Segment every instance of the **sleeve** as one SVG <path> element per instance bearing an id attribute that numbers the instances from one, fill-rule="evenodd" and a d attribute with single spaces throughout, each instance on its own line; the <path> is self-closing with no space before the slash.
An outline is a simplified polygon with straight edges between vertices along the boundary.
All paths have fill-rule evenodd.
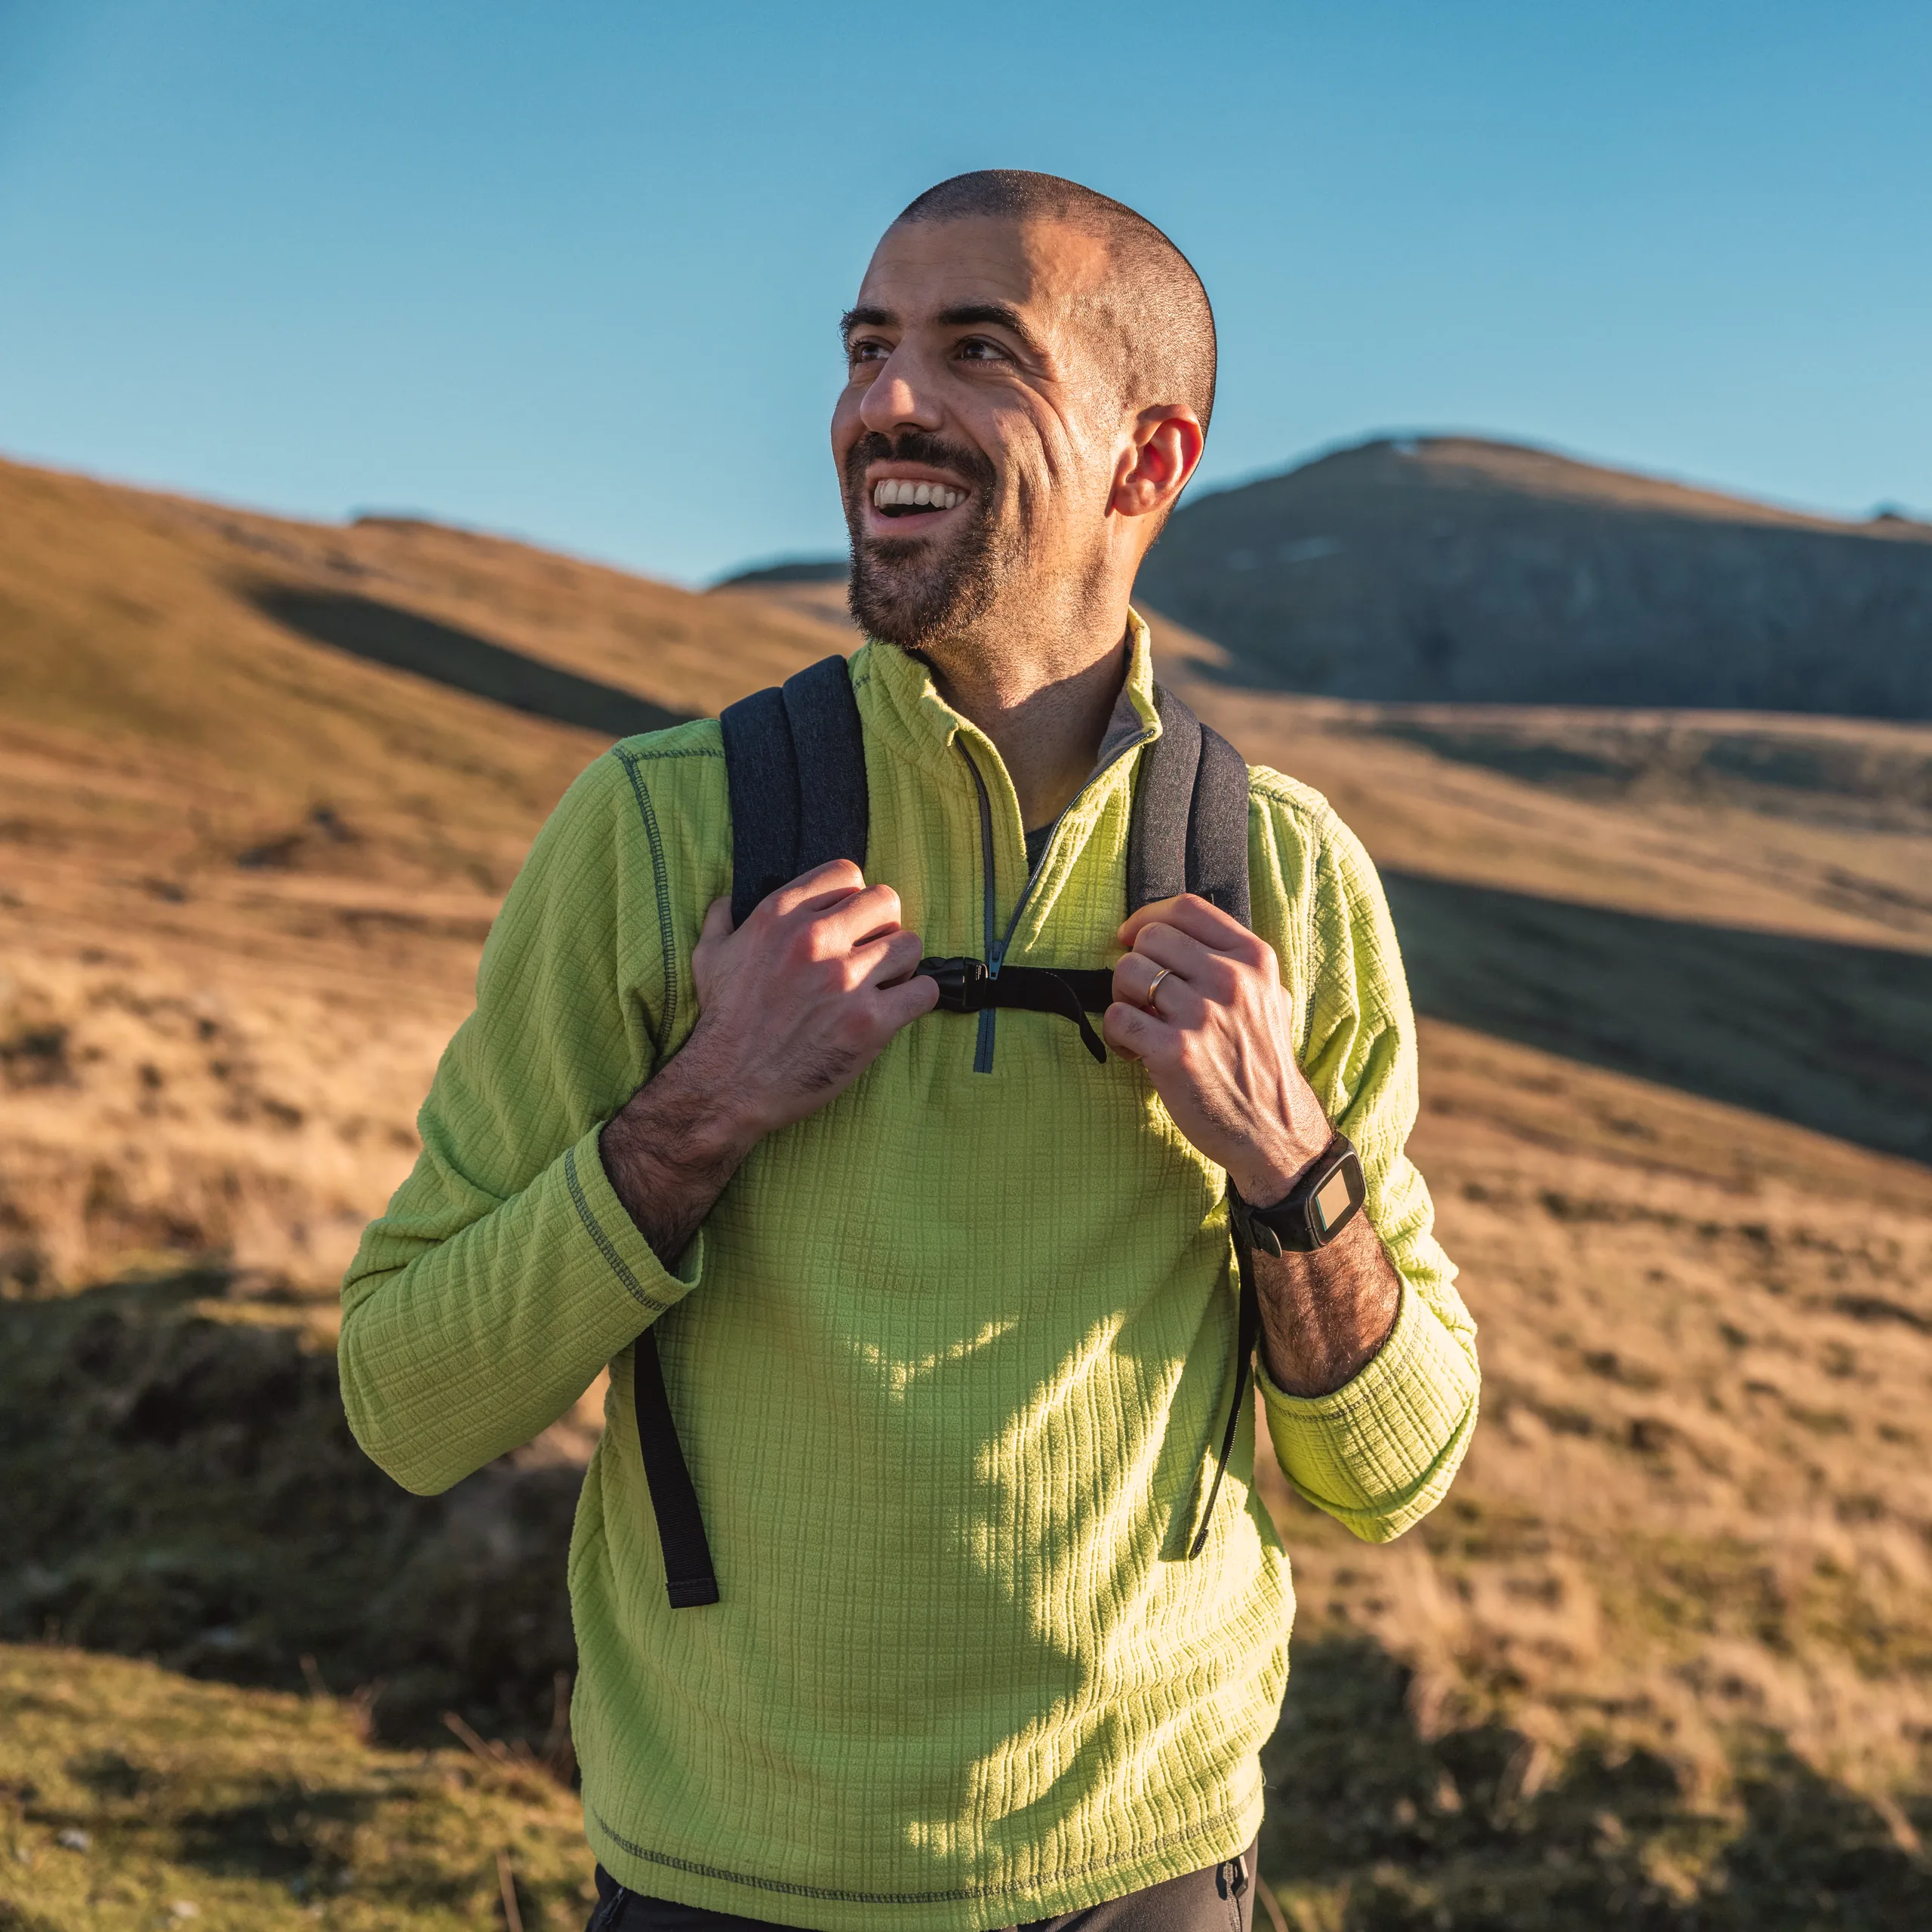
<path id="1" fill-rule="evenodd" d="M 539 1432 L 569 1408 L 601 1367 L 700 1282 L 704 1263 L 701 1232 L 673 1272 L 660 1263 L 611 1189 L 598 1152 L 601 1126 L 650 1075 L 675 1016 L 651 1008 L 675 998 L 677 979 L 663 955 L 672 943 L 660 847 L 653 836 L 649 867 L 623 861 L 641 849 L 635 818 L 648 805 L 635 765 L 607 754 L 578 779 L 540 833 L 492 929 L 479 966 L 475 1007 L 446 1049 L 418 1119 L 423 1152 L 383 1215 L 367 1229 L 344 1282 L 338 1371 L 350 1427 L 368 1455 L 408 1490 L 433 1494 Z"/>
<path id="2" fill-rule="evenodd" d="M 1480 1380 L 1473 1321 L 1454 1287 L 1455 1268 L 1434 1237 L 1432 1201 L 1405 1147 L 1419 1108 L 1416 1029 L 1395 932 L 1378 875 L 1361 844 L 1324 804 L 1316 819 L 1300 899 L 1308 921 L 1303 1068 L 1331 1118 L 1358 1148 L 1366 1180 L 1365 1211 L 1402 1283 L 1395 1328 L 1378 1353 L 1343 1388 L 1317 1398 L 1294 1397 L 1275 1386 L 1261 1361 L 1257 1369 L 1277 1457 L 1287 1479 L 1305 1498 L 1367 1542 L 1389 1541 L 1421 1519 L 1444 1497 L 1467 1449 L 1478 1418 Z"/>

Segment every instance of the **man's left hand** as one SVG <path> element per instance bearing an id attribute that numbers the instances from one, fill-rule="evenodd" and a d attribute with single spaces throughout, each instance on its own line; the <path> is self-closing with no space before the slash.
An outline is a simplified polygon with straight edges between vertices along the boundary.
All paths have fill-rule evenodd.
<path id="1" fill-rule="evenodd" d="M 1272 950 L 1253 932 L 1191 894 L 1143 906 L 1121 926 L 1119 940 L 1131 949 L 1117 965 L 1103 1031 L 1115 1051 L 1142 1061 L 1174 1121 L 1197 1149 L 1227 1170 L 1244 1199 L 1258 1208 L 1278 1202 L 1331 1140 L 1331 1127 L 1294 1057 L 1291 1009 Z M 1266 1366 L 1277 1386 L 1291 1395 L 1317 1397 L 1343 1386 L 1377 1354 L 1392 1330 L 1400 1304 L 1401 1283 L 1366 1214 L 1353 1218 L 1330 1244 L 1314 1254 L 1254 1257 Z"/>
<path id="2" fill-rule="evenodd" d="M 1118 941 L 1130 949 L 1114 969 L 1112 998 L 1102 1028 L 1107 1043 L 1125 1058 L 1140 1060 L 1175 1124 L 1200 1152 L 1228 1170 L 1244 1200 L 1263 1208 L 1280 1200 L 1331 1141 L 1331 1127 L 1295 1059 L 1291 1006 L 1272 948 L 1231 916 L 1191 893 L 1146 905 L 1120 928 Z"/>

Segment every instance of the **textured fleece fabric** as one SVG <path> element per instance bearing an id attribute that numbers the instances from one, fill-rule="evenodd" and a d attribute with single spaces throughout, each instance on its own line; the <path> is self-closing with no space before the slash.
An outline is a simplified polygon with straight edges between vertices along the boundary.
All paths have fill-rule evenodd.
<path id="1" fill-rule="evenodd" d="M 581 775 L 540 834 L 485 948 L 475 1011 L 448 1046 L 419 1120 L 424 1150 L 348 1273 L 340 1364 L 348 1416 L 368 1452 L 411 1490 L 435 1493 L 546 1427 L 610 1364 L 607 1429 L 585 1480 L 569 1565 L 580 1662 L 574 1717 L 589 1837 L 602 1863 L 635 1890 L 787 1924 L 958 1932 L 1050 1918 L 1235 1856 L 1254 1838 L 1263 1802 L 1258 1751 L 1278 1718 L 1293 1608 L 1287 1560 L 1254 1488 L 1252 1415 L 1244 1420 L 1203 1554 L 1186 1559 L 1232 1391 L 1237 1305 L 1221 1171 L 1185 1140 L 1137 1064 L 1092 1062 L 1065 1020 L 1001 1012 L 992 1072 L 974 1073 L 975 1023 L 938 1012 L 909 1025 L 848 1091 L 753 1150 L 675 1267 L 655 1256 L 614 1196 L 598 1158 L 599 1128 L 687 1038 L 697 1017 L 689 957 L 707 905 L 730 890 L 731 842 L 719 728 L 709 720 L 623 741 Z M 1252 770 L 1249 826 L 1254 926 L 1278 953 L 1314 1091 L 1362 1155 L 1368 1213 L 1404 1283 L 1393 1334 L 1350 1384 L 1311 1400 L 1261 1383 L 1277 1455 L 1297 1490 L 1371 1543 L 1396 1536 L 1442 1497 L 1475 1423 L 1474 1334 L 1404 1144 L 1417 1106 L 1414 1028 L 1388 911 L 1369 860 L 1318 794 L 1268 769 Z M 872 798 L 869 876 L 893 884 L 929 954 L 982 952 L 980 819 L 968 752 L 992 799 L 995 884 L 1002 928 L 1027 877 L 1019 803 L 992 743 L 943 702 L 920 662 L 875 641 L 851 660 Z M 1008 956 L 1016 962 L 1088 968 L 1115 959 L 1137 746 L 1157 734 L 1146 632 L 1135 620 L 1126 689 L 1139 740 L 1093 777 L 1057 826 Z M 653 1324 L 721 1580 L 717 1605 L 671 1609 L 632 1414 L 632 1342 Z"/>

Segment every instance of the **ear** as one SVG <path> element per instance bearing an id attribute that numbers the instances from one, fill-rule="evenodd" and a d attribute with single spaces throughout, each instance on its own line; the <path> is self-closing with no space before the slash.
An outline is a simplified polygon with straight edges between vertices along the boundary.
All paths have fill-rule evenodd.
<path id="1" fill-rule="evenodd" d="M 1143 410 L 1134 421 L 1131 442 L 1118 459 L 1109 509 L 1127 517 L 1158 516 L 1170 509 L 1198 466 L 1204 446 L 1204 433 L 1195 412 L 1185 405 L 1160 405 Z"/>

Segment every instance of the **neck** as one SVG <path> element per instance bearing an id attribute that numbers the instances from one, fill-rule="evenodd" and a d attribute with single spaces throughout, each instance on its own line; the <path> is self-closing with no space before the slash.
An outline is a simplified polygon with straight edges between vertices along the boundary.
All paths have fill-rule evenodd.
<path id="1" fill-rule="evenodd" d="M 984 732 L 998 750 L 1017 795 L 1024 826 L 1029 831 L 1052 822 L 1078 792 L 1091 771 L 1128 668 L 1125 592 L 1081 621 L 1048 626 L 1006 623 L 996 613 L 968 635 L 941 641 L 922 649 L 940 694 L 955 709 Z"/>

